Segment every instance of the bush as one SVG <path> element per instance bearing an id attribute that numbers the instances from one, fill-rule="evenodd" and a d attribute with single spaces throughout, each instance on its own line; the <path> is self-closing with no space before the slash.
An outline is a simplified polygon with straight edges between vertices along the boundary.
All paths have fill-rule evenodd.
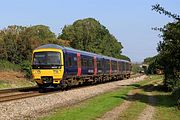
<path id="1" fill-rule="evenodd" d="M 174 88 L 173 95 L 174 97 L 177 102 L 177 106 L 179 110 L 180 108 L 180 88 L 176 88 L 175 90 Z"/>
<path id="2" fill-rule="evenodd" d="M 132 64 L 132 72 L 135 73 L 139 73 L 139 72 L 144 70 L 141 66 L 140 68 L 140 64 Z"/>
<path id="3" fill-rule="evenodd" d="M 21 69 L 20 65 L 15 64 L 5 60 L 0 60 L 0 71 L 20 71 Z"/>
<path id="4" fill-rule="evenodd" d="M 31 70 L 31 63 L 28 61 L 23 61 L 20 66 L 21 66 L 21 70 L 25 73 L 25 77 L 30 79 L 32 75 Z"/>

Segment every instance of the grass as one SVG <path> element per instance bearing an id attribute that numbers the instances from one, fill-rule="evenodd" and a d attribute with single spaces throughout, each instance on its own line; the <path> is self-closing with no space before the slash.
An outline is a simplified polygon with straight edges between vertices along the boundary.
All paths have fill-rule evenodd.
<path id="1" fill-rule="evenodd" d="M 25 61 L 22 62 L 21 65 L 15 64 L 5 60 L 0 60 L 0 77 L 2 74 L 2 77 L 0 79 L 0 89 L 11 88 L 23 87 L 27 87 L 36 85 L 35 82 L 32 82 L 26 78 L 31 78 L 28 76 L 32 75 L 29 73 L 31 72 L 30 69 L 26 69 L 29 67 L 29 62 Z M 18 75 L 20 73 L 25 74 L 23 75 L 27 77 L 24 77 L 22 76 L 18 78 L 14 75 L 10 75 L 13 73 L 16 73 Z M 4 74 L 8 74 L 7 77 L 3 77 Z"/>
<path id="2" fill-rule="evenodd" d="M 180 110 L 177 109 L 177 105 L 175 100 L 175 96 L 173 96 L 171 92 L 167 92 L 161 91 L 160 85 L 159 85 L 155 87 L 154 88 L 151 92 L 151 93 L 156 100 L 156 102 L 154 106 L 155 108 L 155 113 L 153 117 L 154 120 L 172 120 L 170 119 L 176 120 L 180 120 Z M 149 102 L 148 101 L 147 88 L 153 86 L 158 83 L 162 81 L 162 77 L 160 78 L 157 76 L 151 76 L 153 80 L 150 82 L 140 87 L 141 88 L 140 91 L 133 97 L 137 97 L 135 99 L 129 108 L 123 113 L 119 116 L 119 119 L 128 120 L 133 120 L 137 119 L 140 114 L 144 109 Z"/>
<path id="3" fill-rule="evenodd" d="M 23 80 L 18 80 L 14 79 L 16 80 L 0 80 L 0 89 L 16 88 L 22 87 L 26 87 L 35 86 L 36 85 L 35 82 L 31 82 L 31 81 L 25 79 Z"/>
<path id="4" fill-rule="evenodd" d="M 10 84 L 6 81 L 1 81 L 0 79 L 0 89 L 6 88 L 10 88 Z"/>
<path id="5" fill-rule="evenodd" d="M 20 65 L 14 64 L 8 61 L 2 60 L 0 60 L 0 71 L 20 71 L 21 69 Z"/>
<path id="6" fill-rule="evenodd" d="M 137 119 L 140 113 L 143 112 L 143 111 L 146 107 L 148 102 L 148 98 L 147 94 L 144 90 L 143 88 L 146 86 L 151 85 L 149 84 L 156 83 L 162 81 L 162 76 L 151 76 L 148 78 L 148 82 L 146 81 L 141 82 L 140 86 L 139 87 L 138 92 L 136 93 L 132 96 L 133 98 L 132 103 L 128 108 L 128 109 L 123 112 L 123 113 L 119 115 L 119 119 L 128 120 L 133 120 Z"/>
<path id="7" fill-rule="evenodd" d="M 133 120 L 137 119 L 138 115 L 145 109 L 146 105 L 146 103 L 140 101 L 137 99 L 141 99 L 143 101 L 148 101 L 148 97 L 144 95 L 145 96 L 141 95 L 143 96 L 134 95 L 136 96 L 133 95 L 133 97 L 135 97 L 132 103 L 128 108 L 126 111 L 121 114 L 120 114 L 118 119 L 129 120 Z M 142 90 L 137 94 L 141 93 L 142 95 Z"/>
<path id="8" fill-rule="evenodd" d="M 131 90 L 138 88 L 135 95 L 133 97 L 132 102 L 128 108 L 120 115 L 119 114 L 119 119 L 128 120 L 133 120 L 137 119 L 149 103 L 148 98 L 149 97 L 147 93 L 147 92 L 151 92 L 151 93 L 156 100 L 156 101 L 155 105 L 154 103 L 155 113 L 153 117 L 154 120 L 169 120 L 171 119 L 176 120 L 180 120 L 180 110 L 177 110 L 176 103 L 176 102 L 170 92 L 164 92 L 157 89 L 155 88 L 158 88 L 157 84 L 162 81 L 162 76 L 151 76 L 146 80 L 141 82 L 113 91 L 97 96 L 82 102 L 76 105 L 58 109 L 54 111 L 50 114 L 44 117 L 38 119 L 43 120 L 60 120 L 58 119 L 67 120 L 90 120 L 95 119 L 102 116 L 106 112 L 111 110 L 117 106 L 123 103 L 124 100 L 127 99 L 127 93 Z M 153 86 L 156 85 L 152 91 L 148 91 L 147 87 L 148 88 Z"/>
<path id="9" fill-rule="evenodd" d="M 171 119 L 176 120 L 180 120 L 180 110 L 177 109 L 176 101 L 175 100 L 174 96 L 171 95 L 171 92 L 155 91 L 153 93 L 155 97 L 157 100 L 156 109 L 155 120 L 169 120 Z"/>
<path id="10" fill-rule="evenodd" d="M 124 99 L 116 96 L 120 96 L 125 97 L 129 90 L 133 88 L 132 86 L 123 89 L 119 89 L 115 91 L 103 94 L 93 98 L 81 103 L 81 104 L 67 108 L 60 110 L 57 111 L 53 114 L 49 116 L 42 118 L 44 120 L 60 120 L 58 119 L 67 120 L 88 120 L 93 119 L 102 115 L 103 113 L 112 109 L 116 106 L 122 103 Z"/>
<path id="11" fill-rule="evenodd" d="M 61 108 L 52 113 L 51 114 L 39 119 L 46 120 L 60 120 L 58 119 L 67 120 L 88 120 L 95 119 L 101 116 L 106 112 L 121 104 L 127 96 L 127 93 L 131 90 L 137 87 L 155 79 L 151 78 L 146 81 L 138 82 L 140 83 L 135 84 L 110 92 L 97 96 L 85 101 L 80 103 L 80 104 L 64 108 Z"/>

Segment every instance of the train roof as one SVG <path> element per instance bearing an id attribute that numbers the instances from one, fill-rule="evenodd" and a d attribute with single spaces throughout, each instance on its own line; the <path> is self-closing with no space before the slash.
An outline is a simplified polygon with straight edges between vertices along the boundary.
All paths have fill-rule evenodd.
<path id="1" fill-rule="evenodd" d="M 97 54 L 85 51 L 79 50 L 72 48 L 68 47 L 64 47 L 66 51 L 67 50 L 78 52 L 90 55 L 97 55 Z"/>
<path id="2" fill-rule="evenodd" d="M 51 48 L 60 49 L 64 49 L 64 47 L 54 44 L 45 44 L 47 45 L 43 45 L 36 48 L 35 50 L 45 48 Z"/>
<path id="3" fill-rule="evenodd" d="M 119 59 L 115 58 L 102 55 L 89 52 L 85 51 L 78 50 L 73 48 L 60 46 L 61 45 L 51 44 L 48 44 L 40 46 L 34 50 L 45 48 L 53 48 L 57 49 L 68 50 L 76 52 L 79 52 L 83 54 L 93 55 L 91 56 L 95 55 L 99 57 L 101 57 L 107 59 L 116 60 L 124 62 L 126 62 L 130 63 L 130 61 Z"/>

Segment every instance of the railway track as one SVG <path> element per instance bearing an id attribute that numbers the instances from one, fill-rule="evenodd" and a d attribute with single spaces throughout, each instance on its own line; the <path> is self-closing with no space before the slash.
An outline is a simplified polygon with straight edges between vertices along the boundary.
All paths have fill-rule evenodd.
<path id="1" fill-rule="evenodd" d="M 43 94 L 44 93 L 39 93 L 38 91 L 36 92 L 31 92 L 25 93 L 21 93 L 6 95 L 1 95 L 0 93 L 0 103 L 3 102 L 5 102 L 15 100 L 21 99 L 25 98 L 38 96 Z"/>
<path id="2" fill-rule="evenodd" d="M 12 92 L 10 93 L 15 92 L 19 92 L 23 91 L 21 92 L 25 91 L 23 92 L 37 90 L 38 88 L 38 86 L 34 86 L 32 87 L 28 87 L 16 88 L 8 89 L 4 89 L 0 90 L 0 94 L 5 93 L 9 93 Z"/>
<path id="3" fill-rule="evenodd" d="M 26 98 L 39 96 L 44 95 L 50 94 L 62 91 L 61 89 L 53 89 L 55 90 L 50 89 L 44 92 L 45 91 L 41 92 L 40 92 L 41 90 L 36 86 L 34 87 L 30 87 L 20 88 L 6 89 L 0 90 L 0 103 L 14 100 L 22 99 Z M 132 75 L 131 79 L 132 78 L 140 77 L 142 75 Z M 80 88 L 76 86 L 71 89 L 76 89 Z M 87 86 L 81 86 L 81 88 L 84 87 L 89 87 Z"/>
<path id="4" fill-rule="evenodd" d="M 43 93 L 39 93 L 39 88 L 36 86 L 33 87 L 26 87 L 20 88 L 6 89 L 0 90 L 0 103 L 3 102 L 14 100 L 26 98 L 36 96 L 38 96 Z"/>

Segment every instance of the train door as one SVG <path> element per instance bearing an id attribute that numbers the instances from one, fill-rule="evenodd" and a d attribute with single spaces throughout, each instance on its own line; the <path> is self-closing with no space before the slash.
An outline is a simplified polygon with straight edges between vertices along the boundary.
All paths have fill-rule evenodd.
<path id="1" fill-rule="evenodd" d="M 112 62 L 113 61 L 109 60 L 110 68 L 110 75 L 112 75 Z"/>
<path id="2" fill-rule="evenodd" d="M 97 65 L 96 56 L 94 56 L 94 75 L 97 75 Z"/>
<path id="3" fill-rule="evenodd" d="M 78 66 L 77 76 L 81 76 L 81 58 L 80 53 L 77 53 L 77 68 Z"/>
<path id="4" fill-rule="evenodd" d="M 118 61 L 116 61 L 117 67 L 116 65 L 117 69 L 117 73 L 119 74 L 119 65 Z"/>

